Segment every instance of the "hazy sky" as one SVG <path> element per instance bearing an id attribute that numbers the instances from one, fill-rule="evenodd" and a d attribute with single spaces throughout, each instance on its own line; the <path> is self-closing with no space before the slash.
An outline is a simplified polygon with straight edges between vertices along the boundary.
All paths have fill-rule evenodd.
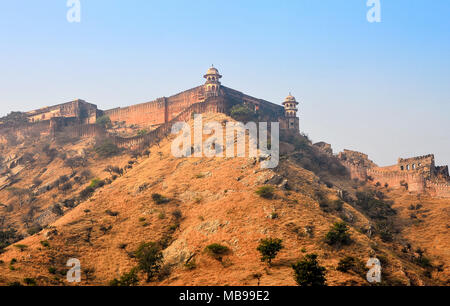
<path id="1" fill-rule="evenodd" d="M 81 98 L 96 104 L 103 109 L 149 101 L 162 96 L 168 96 L 203 83 L 202 75 L 212 63 L 224 76 L 222 80 L 224 85 L 279 104 L 290 91 L 300 102 L 300 128 L 314 140 L 330 142 L 336 152 L 346 148 L 365 152 L 379 165 L 394 164 L 398 158 L 434 153 L 439 164 L 450 164 L 450 127 L 448 119 L 450 112 L 450 0 L 381 0 L 381 23 L 368 23 L 366 0 L 224 1 L 148 1 L 81 0 L 81 23 L 68 23 L 66 0 L 39 1 L 31 0 L 0 0 L 0 116 L 14 110 L 24 111 Z"/>

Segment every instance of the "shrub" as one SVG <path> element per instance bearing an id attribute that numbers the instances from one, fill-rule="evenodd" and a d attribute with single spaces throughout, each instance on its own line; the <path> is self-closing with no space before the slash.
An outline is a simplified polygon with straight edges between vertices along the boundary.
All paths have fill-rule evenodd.
<path id="1" fill-rule="evenodd" d="M 225 255 L 230 251 L 228 247 L 217 243 L 213 243 L 205 247 L 205 251 L 211 256 L 218 260 L 221 260 L 223 255 Z"/>
<path id="2" fill-rule="evenodd" d="M 329 232 L 326 234 L 325 238 L 325 242 L 329 244 L 330 245 L 347 245 L 351 243 L 351 238 L 349 233 L 348 232 L 349 228 L 347 226 L 345 222 L 336 222 L 331 228 Z"/>
<path id="3" fill-rule="evenodd" d="M 346 257 L 340 260 L 336 269 L 339 271 L 344 272 L 348 272 L 348 271 L 353 269 L 355 265 L 355 258 L 350 256 L 346 256 Z"/>
<path id="4" fill-rule="evenodd" d="M 308 254 L 301 260 L 296 263 L 292 267 L 294 271 L 294 278 L 299 286 L 325 286 L 326 279 L 325 274 L 326 269 L 319 265 L 316 254 Z"/>
<path id="5" fill-rule="evenodd" d="M 40 225 L 36 223 L 37 224 L 33 224 L 31 227 L 27 229 L 27 233 L 31 236 L 41 231 L 42 229 L 42 227 Z"/>
<path id="6" fill-rule="evenodd" d="M 41 245 L 44 247 L 49 248 L 50 246 L 49 242 L 46 240 L 42 241 L 40 241 Z"/>
<path id="7" fill-rule="evenodd" d="M 157 204 L 164 204 L 169 202 L 171 200 L 165 197 L 160 194 L 156 193 L 155 193 L 153 194 L 152 195 L 152 200 Z"/>
<path id="8" fill-rule="evenodd" d="M 135 257 L 138 261 L 138 268 L 142 271 L 147 274 L 147 282 L 150 282 L 155 275 L 157 275 L 161 267 L 162 260 L 163 256 L 159 248 L 157 243 L 151 242 L 147 243 L 142 243 L 138 248 L 135 253 Z"/>
<path id="9" fill-rule="evenodd" d="M 273 197 L 274 193 L 274 189 L 272 186 L 266 185 L 267 186 L 262 186 L 258 188 L 255 192 L 255 193 L 261 197 L 266 199 L 270 199 Z"/>
<path id="10" fill-rule="evenodd" d="M 104 186 L 105 182 L 102 180 L 98 178 L 94 178 L 96 179 L 91 180 L 91 182 L 89 186 L 90 187 L 94 189 L 96 189 Z"/>
<path id="11" fill-rule="evenodd" d="M 182 213 L 180 209 L 177 209 L 173 211 L 172 214 L 175 218 L 176 219 L 178 220 L 182 218 Z"/>
<path id="12" fill-rule="evenodd" d="M 430 259 L 422 254 L 420 254 L 419 257 L 415 258 L 414 262 L 421 267 L 426 269 L 429 268 L 433 268 L 433 266 Z"/>
<path id="13" fill-rule="evenodd" d="M 83 199 L 85 199 L 89 197 L 94 193 L 95 189 L 90 186 L 87 187 L 80 192 L 80 197 Z"/>
<path id="14" fill-rule="evenodd" d="M 248 107 L 247 105 L 243 104 L 236 104 L 231 108 L 230 113 L 231 117 L 234 119 L 238 121 L 245 122 L 252 121 L 257 118 L 255 117 L 257 116 L 255 112 Z"/>
<path id="15" fill-rule="evenodd" d="M 60 189 L 62 190 L 60 191 L 66 192 L 72 189 L 72 184 L 70 182 L 66 182 L 68 183 L 63 184 Z"/>
<path id="16" fill-rule="evenodd" d="M 24 278 L 24 283 L 27 285 L 31 286 L 35 286 L 37 284 L 35 279 L 33 278 Z"/>
<path id="17" fill-rule="evenodd" d="M 51 211 L 55 214 L 59 216 L 61 216 L 65 213 L 64 212 L 62 208 L 59 204 L 53 204 L 50 208 Z"/>
<path id="18" fill-rule="evenodd" d="M 391 228 L 394 226 L 389 222 L 385 221 L 378 221 L 376 224 L 376 230 L 380 237 L 383 242 L 392 242 L 393 240 L 393 236 Z"/>
<path id="19" fill-rule="evenodd" d="M 57 269 L 54 267 L 52 266 L 48 268 L 48 272 L 51 274 L 56 274 Z"/>
<path id="20" fill-rule="evenodd" d="M 277 253 L 283 248 L 282 244 L 282 240 L 280 239 L 266 238 L 268 239 L 262 239 L 257 249 L 261 254 L 261 261 L 266 262 L 270 265 L 271 265 L 272 260 L 276 257 Z"/>
<path id="21" fill-rule="evenodd" d="M 28 246 L 26 245 L 21 244 L 17 244 L 13 246 L 17 248 L 21 251 L 22 252 L 28 248 Z"/>
<path id="22" fill-rule="evenodd" d="M 121 279 L 115 279 L 110 282 L 110 286 L 134 286 L 138 285 L 139 282 L 137 272 L 137 268 L 133 268 L 130 272 L 124 274 L 119 278 Z"/>
<path id="23" fill-rule="evenodd" d="M 114 217 L 119 215 L 119 212 L 115 211 L 112 211 L 108 209 L 108 210 L 105 211 L 105 213 L 109 215 Z"/>
<path id="24" fill-rule="evenodd" d="M 137 133 L 137 136 L 143 136 L 147 134 L 149 132 L 145 129 L 141 129 L 143 130 L 139 130 Z"/>

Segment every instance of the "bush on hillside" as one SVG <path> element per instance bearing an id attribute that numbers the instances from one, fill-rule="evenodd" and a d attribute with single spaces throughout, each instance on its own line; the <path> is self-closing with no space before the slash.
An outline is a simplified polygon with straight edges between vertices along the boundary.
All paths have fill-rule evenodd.
<path id="1" fill-rule="evenodd" d="M 316 254 L 308 254 L 301 260 L 296 263 L 292 267 L 294 271 L 294 278 L 299 286 L 325 286 L 326 282 L 325 273 L 326 269 L 319 265 Z"/>
<path id="2" fill-rule="evenodd" d="M 163 256 L 158 244 L 154 242 L 150 242 L 148 243 L 143 243 L 139 246 L 134 255 L 138 262 L 138 268 L 142 271 L 147 274 L 147 282 L 150 282 L 159 272 L 161 267 Z"/>
<path id="3" fill-rule="evenodd" d="M 96 145 L 95 145 L 94 149 L 98 156 L 102 158 L 106 158 L 111 157 L 117 155 L 121 152 L 121 149 L 110 140 L 105 140 L 103 141 L 97 141 Z"/>
<path id="4" fill-rule="evenodd" d="M 111 127 L 111 121 L 109 117 L 105 115 L 104 115 L 96 119 L 96 124 L 105 128 L 107 128 Z"/>
<path id="5" fill-rule="evenodd" d="M 226 255 L 230 250 L 228 247 L 217 243 L 213 243 L 205 247 L 205 251 L 211 256 L 218 260 L 221 260 L 223 255 Z"/>
<path id="6" fill-rule="evenodd" d="M 267 186 L 262 186 L 258 188 L 255 192 L 258 195 L 263 198 L 267 199 L 271 199 L 274 195 L 274 189 L 272 186 L 266 185 Z"/>
<path id="7" fill-rule="evenodd" d="M 139 282 L 137 273 L 138 269 L 137 268 L 133 268 L 130 272 L 123 274 L 119 279 L 115 279 L 110 282 L 110 286 L 118 286 L 125 287 L 134 286 L 138 285 Z"/>
<path id="8" fill-rule="evenodd" d="M 350 234 L 348 233 L 349 229 L 345 222 L 336 222 L 331 228 L 329 232 L 326 234 L 325 238 L 325 242 L 331 245 L 341 246 L 342 245 L 348 245 L 352 242 Z"/>
<path id="9" fill-rule="evenodd" d="M 169 202 L 171 200 L 165 197 L 160 194 L 156 193 L 155 193 L 153 194 L 152 195 L 152 200 L 157 204 L 164 204 Z"/>

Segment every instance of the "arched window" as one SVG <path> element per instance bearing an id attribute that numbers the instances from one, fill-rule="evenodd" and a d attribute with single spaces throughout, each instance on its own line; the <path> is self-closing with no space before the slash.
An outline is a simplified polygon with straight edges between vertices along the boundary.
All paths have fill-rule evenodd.
<path id="1" fill-rule="evenodd" d="M 403 172 L 404 169 L 404 166 L 400 166 L 400 168 Z"/>
<path id="2" fill-rule="evenodd" d="M 410 170 L 410 165 L 407 165 L 406 168 L 408 170 Z"/>
<path id="3" fill-rule="evenodd" d="M 416 169 L 416 165 L 414 163 L 412 166 L 413 171 L 414 170 Z"/>

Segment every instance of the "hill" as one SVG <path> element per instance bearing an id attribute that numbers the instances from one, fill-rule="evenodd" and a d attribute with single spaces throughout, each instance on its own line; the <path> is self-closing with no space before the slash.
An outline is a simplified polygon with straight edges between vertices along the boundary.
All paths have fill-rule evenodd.
<path id="1" fill-rule="evenodd" d="M 83 272 L 81 285 L 105 285 L 129 272 L 138 265 L 136 251 L 142 243 L 155 242 L 163 255 L 162 269 L 150 283 L 143 273 L 138 273 L 139 285 L 296 285 L 291 265 L 308 254 L 317 254 L 320 265 L 325 266 L 327 285 L 367 285 L 365 264 L 369 258 L 376 256 L 382 264 L 382 285 L 443 285 L 449 282 L 448 225 L 448 204 L 445 200 L 417 195 L 353 180 L 338 159 L 323 153 L 303 135 L 289 135 L 282 138 L 280 164 L 276 169 L 261 169 L 259 158 L 174 158 L 171 153 L 172 135 L 142 154 L 125 151 L 103 154 L 99 147 L 109 146 L 93 139 L 68 139 L 52 142 L 39 140 L 16 147 L 5 145 L 3 153 L 3 177 L 8 177 L 8 183 L 0 192 L 3 243 L 10 244 L 0 256 L 0 284 L 28 283 L 42 285 L 66 285 L 67 261 L 71 258 L 79 258 Z M 261 261 L 257 248 L 261 240 L 269 237 L 282 239 L 283 248 L 270 266 Z M 347 223 L 351 240 L 348 244 L 328 244 L 325 237 L 336 222 Z M 224 114 L 205 114 L 205 120 L 221 122 L 234 120 Z M 225 254 L 212 254 L 205 249 L 214 243 L 227 247 Z M 256 190 L 269 185 L 265 198 L 258 195 Z M 7 236 L 15 228 L 17 233 Z"/>

